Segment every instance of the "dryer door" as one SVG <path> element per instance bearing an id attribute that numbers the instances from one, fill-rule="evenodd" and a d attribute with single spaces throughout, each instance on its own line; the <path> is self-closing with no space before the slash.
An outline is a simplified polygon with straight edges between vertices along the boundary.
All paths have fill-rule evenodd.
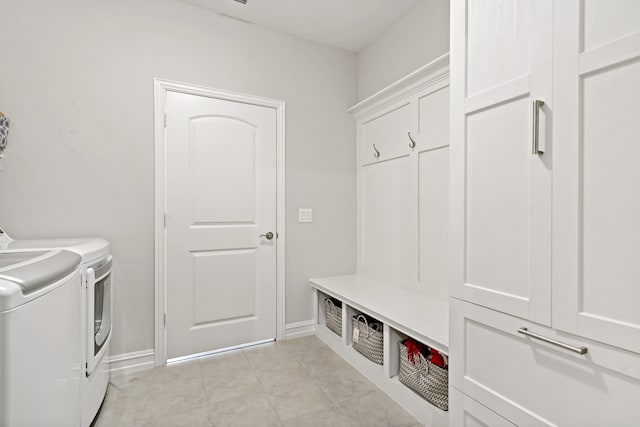
<path id="1" fill-rule="evenodd" d="M 87 294 L 87 325 L 86 329 L 87 337 L 87 377 L 91 374 L 102 358 L 107 348 L 111 338 L 112 316 L 112 278 L 111 274 L 112 262 L 112 258 L 110 255 L 105 262 L 87 268 L 86 272 Z"/>

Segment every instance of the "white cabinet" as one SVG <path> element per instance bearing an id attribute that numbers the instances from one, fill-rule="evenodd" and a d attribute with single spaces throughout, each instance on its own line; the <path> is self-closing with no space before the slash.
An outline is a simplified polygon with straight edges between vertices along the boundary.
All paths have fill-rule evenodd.
<path id="1" fill-rule="evenodd" d="M 456 145 L 452 150 L 452 191 L 455 196 L 452 215 L 454 237 L 453 296 L 547 325 L 551 323 L 551 140 L 548 116 L 552 110 L 551 87 L 551 0 L 513 1 L 452 1 L 452 99 L 451 136 Z M 538 149 L 533 153 L 534 134 L 537 129 Z M 534 100 L 544 101 L 544 106 L 533 108 Z"/>
<path id="2" fill-rule="evenodd" d="M 640 358 L 628 352 L 620 352 L 604 344 L 574 336 L 477 305 L 452 299 L 450 307 L 452 312 L 450 351 L 450 381 L 454 387 L 516 425 L 523 426 L 640 426 L 640 414 L 636 408 L 640 398 Z M 581 355 L 558 346 L 528 337 L 517 331 L 523 327 L 549 338 L 576 347 L 587 346 L 588 355 Z"/>
<path id="3" fill-rule="evenodd" d="M 451 389 L 449 394 L 450 412 L 450 425 L 457 427 L 515 427 L 515 425 L 461 392 L 455 389 Z"/>
<path id="4" fill-rule="evenodd" d="M 357 239 L 358 273 L 400 287 L 444 299 L 449 298 L 447 275 L 449 144 L 448 132 L 449 120 L 448 55 L 445 55 L 350 109 L 357 121 L 358 164 L 357 178 L 358 192 L 358 234 Z"/>
<path id="5" fill-rule="evenodd" d="M 554 327 L 588 338 L 640 353 L 640 170 L 638 163 L 640 153 L 640 2 L 619 0 L 610 2 L 587 0 L 581 1 L 561 1 L 554 5 L 554 31 L 564 35 L 554 39 L 554 94 L 555 102 L 554 123 L 554 268 L 553 275 Z"/>
<path id="6" fill-rule="evenodd" d="M 634 404 L 640 400 L 640 209 L 640 143 L 640 107 L 640 2 L 632 1 L 565 0 L 552 3 L 548 0 L 467 1 L 452 0 L 451 92 L 451 291 L 451 385 L 464 393 L 460 402 L 477 402 L 515 425 L 640 425 L 640 416 Z M 469 416 L 465 409 L 453 411 L 452 422 Z"/>

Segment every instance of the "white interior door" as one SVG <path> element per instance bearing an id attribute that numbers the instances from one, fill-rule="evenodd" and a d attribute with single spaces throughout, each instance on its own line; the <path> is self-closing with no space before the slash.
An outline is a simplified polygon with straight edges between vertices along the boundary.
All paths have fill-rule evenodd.
<path id="1" fill-rule="evenodd" d="M 458 31 L 453 33 L 452 80 L 452 142 L 458 146 L 453 148 L 452 191 L 457 197 L 452 208 L 454 258 L 457 265 L 452 266 L 452 290 L 454 296 L 500 311 L 548 325 L 551 321 L 551 143 L 548 119 L 552 110 L 551 89 L 551 0 L 475 0 L 455 3 L 461 10 L 453 14 Z M 533 154 L 533 128 L 536 124 L 534 111 L 539 111 L 539 151 Z M 538 110 L 532 110 L 532 100 L 541 100 L 545 104 Z M 467 52 L 458 56 L 455 52 Z"/>
<path id="2" fill-rule="evenodd" d="M 554 39 L 554 98 L 558 100 L 554 124 L 554 139 L 557 143 L 554 172 L 554 327 L 589 338 L 640 353 L 640 226 L 640 169 L 637 163 L 640 153 L 638 138 L 640 131 L 638 100 L 640 96 L 640 2 L 632 0 L 609 2 L 591 0 L 558 2 L 554 7 L 554 30 L 563 35 Z"/>
<path id="3" fill-rule="evenodd" d="M 267 107 L 170 91 L 166 97 L 166 322 L 166 354 L 169 359 L 187 355 L 276 338 L 276 109 Z"/>

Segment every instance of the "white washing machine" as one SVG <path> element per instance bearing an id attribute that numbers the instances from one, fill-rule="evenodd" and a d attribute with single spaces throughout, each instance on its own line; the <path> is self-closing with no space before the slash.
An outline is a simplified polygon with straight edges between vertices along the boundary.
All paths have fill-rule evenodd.
<path id="1" fill-rule="evenodd" d="M 81 326 L 78 321 L 80 314 L 80 294 L 78 290 L 81 257 L 77 253 L 61 250 L 14 253 L 8 252 L 0 253 L 0 426 L 77 426 L 80 421 L 79 396 L 82 372 L 81 367 L 82 358 L 78 349 L 81 344 Z"/>
<path id="2" fill-rule="evenodd" d="M 106 240 L 96 238 L 14 240 L 0 229 L 0 253 L 10 251 L 14 253 L 19 252 L 41 251 L 51 249 L 64 249 L 78 254 L 81 258 L 79 289 L 81 337 L 80 349 L 82 356 L 80 390 L 80 425 L 84 427 L 89 426 L 95 418 L 106 395 L 109 379 L 108 358 L 112 327 L 112 297 L 113 287 L 111 271 L 112 261 L 109 244 Z"/>

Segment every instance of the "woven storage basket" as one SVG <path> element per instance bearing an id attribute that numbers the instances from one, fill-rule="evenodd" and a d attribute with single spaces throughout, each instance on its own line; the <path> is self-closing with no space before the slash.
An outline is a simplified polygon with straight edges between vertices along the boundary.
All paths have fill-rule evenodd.
<path id="1" fill-rule="evenodd" d="M 375 363 L 381 365 L 383 364 L 383 337 L 382 324 L 372 319 L 368 319 L 364 315 L 352 316 L 353 329 L 359 329 L 358 341 L 353 340 L 353 348 Z"/>
<path id="2" fill-rule="evenodd" d="M 400 356 L 400 362 L 399 381 L 416 392 L 438 408 L 448 412 L 448 370 L 442 368 L 430 362 L 424 358 L 422 354 L 417 353 L 414 357 L 415 364 L 408 359 L 408 352 L 404 342 L 399 342 Z"/>
<path id="3" fill-rule="evenodd" d="M 334 303 L 331 298 L 325 298 L 326 327 L 338 335 L 342 337 L 342 308 Z"/>

